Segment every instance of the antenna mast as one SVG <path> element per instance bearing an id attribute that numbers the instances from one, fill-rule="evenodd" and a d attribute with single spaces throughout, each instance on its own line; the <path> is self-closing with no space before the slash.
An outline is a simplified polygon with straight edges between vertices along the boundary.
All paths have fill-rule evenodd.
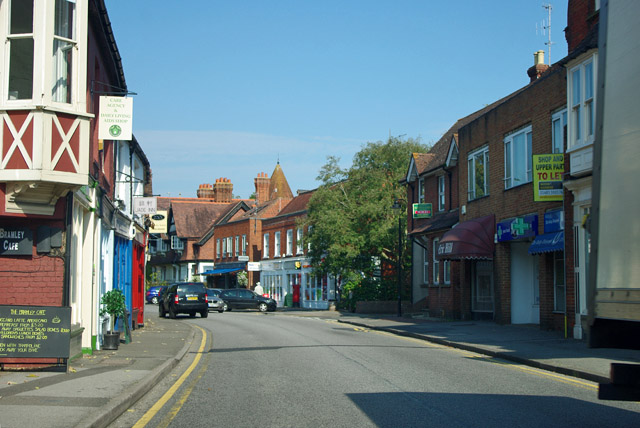
<path id="1" fill-rule="evenodd" d="M 548 18 L 547 25 L 543 26 L 543 30 L 548 30 L 548 41 L 544 43 L 548 46 L 548 65 L 551 66 L 551 45 L 554 44 L 551 40 L 551 17 L 552 5 L 550 4 L 543 4 L 542 7 L 547 10 L 548 14 Z"/>

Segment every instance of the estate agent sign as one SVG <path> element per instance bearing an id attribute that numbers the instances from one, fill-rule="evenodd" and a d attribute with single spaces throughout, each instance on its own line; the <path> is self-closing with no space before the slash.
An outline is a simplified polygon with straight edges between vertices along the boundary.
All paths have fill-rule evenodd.
<path id="1" fill-rule="evenodd" d="M 564 154 L 543 154 L 541 155 L 533 155 L 533 174 L 534 196 L 534 201 L 563 201 L 563 184 L 564 162 Z"/>

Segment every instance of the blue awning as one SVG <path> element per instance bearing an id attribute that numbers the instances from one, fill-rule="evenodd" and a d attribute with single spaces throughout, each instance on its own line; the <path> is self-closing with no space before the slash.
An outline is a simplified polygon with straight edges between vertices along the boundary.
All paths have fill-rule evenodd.
<path id="1" fill-rule="evenodd" d="M 239 271 L 244 269 L 241 268 L 222 268 L 218 269 L 209 270 L 202 272 L 198 273 L 198 275 L 220 275 L 234 272 Z"/>
<path id="2" fill-rule="evenodd" d="M 558 251 L 564 251 L 564 231 L 560 231 L 536 236 L 534 240 L 530 246 L 528 250 L 529 254 L 535 254 L 551 252 Z"/>

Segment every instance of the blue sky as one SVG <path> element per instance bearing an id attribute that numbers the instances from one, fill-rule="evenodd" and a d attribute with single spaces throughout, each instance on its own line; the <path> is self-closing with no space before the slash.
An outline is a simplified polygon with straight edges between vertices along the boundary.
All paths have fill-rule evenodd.
<path id="1" fill-rule="evenodd" d="M 235 194 L 246 199 L 254 190 L 253 179 L 261 172 L 272 173 L 278 159 L 293 191 L 318 187 L 317 174 L 328 156 L 339 156 L 346 168 L 365 142 L 383 141 L 390 135 L 420 138 L 423 143 L 434 143 L 457 120 L 529 83 L 526 71 L 533 63 L 533 52 L 543 49 L 547 63 L 547 36 L 536 30 L 548 16 L 542 3 L 552 3 L 552 63 L 562 59 L 567 51 L 564 35 L 567 1 L 509 0 L 480 1 L 474 0 L 306 0 L 201 0 L 182 2 L 163 0 L 105 0 L 121 56 L 129 90 L 138 93 L 134 97 L 134 133 L 151 163 L 155 195 L 194 197 L 200 183 L 213 183 L 219 177 L 231 179 Z"/>

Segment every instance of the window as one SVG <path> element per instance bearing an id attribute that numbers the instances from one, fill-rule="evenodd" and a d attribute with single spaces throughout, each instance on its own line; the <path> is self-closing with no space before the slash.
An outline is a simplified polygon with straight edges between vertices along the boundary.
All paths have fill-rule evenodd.
<path id="1" fill-rule="evenodd" d="M 444 260 L 443 263 L 444 279 L 444 283 L 448 285 L 449 284 L 451 283 L 451 264 L 450 260 Z"/>
<path id="2" fill-rule="evenodd" d="M 439 284 L 440 282 L 439 261 L 436 257 L 438 244 L 439 243 L 439 239 L 433 239 L 433 283 L 435 284 Z"/>
<path id="3" fill-rule="evenodd" d="M 565 149 L 565 144 L 567 120 L 567 113 L 566 108 L 552 115 L 552 153 L 564 153 Z"/>
<path id="4" fill-rule="evenodd" d="M 504 141 L 505 147 L 505 188 L 507 189 L 521 185 L 532 181 L 532 135 L 531 126 L 527 127 L 506 137 Z"/>
<path id="5" fill-rule="evenodd" d="M 222 240 L 222 256 L 223 258 L 226 257 L 227 249 L 227 240 L 228 239 L 224 238 Z"/>
<path id="6" fill-rule="evenodd" d="M 566 307 L 565 284 L 564 256 L 564 252 L 558 251 L 553 253 L 554 263 L 554 311 L 560 312 L 564 312 Z"/>
<path id="7" fill-rule="evenodd" d="M 236 234 L 235 241 L 235 255 L 236 257 L 239 256 L 239 238 L 241 238 L 237 235 Z"/>
<path id="8" fill-rule="evenodd" d="M 586 61 L 570 70 L 568 86 L 569 92 L 568 97 L 571 110 L 569 120 L 569 140 L 568 142 L 571 147 L 593 143 L 595 130 L 595 86 L 596 82 L 594 65 L 596 60 L 594 55 Z"/>
<path id="9" fill-rule="evenodd" d="M 438 210 L 440 211 L 444 211 L 445 209 L 445 176 L 444 175 L 438 177 Z"/>
<path id="10" fill-rule="evenodd" d="M 220 252 L 221 246 L 220 239 L 216 239 L 216 258 L 220 258 Z"/>
<path id="11" fill-rule="evenodd" d="M 14 100 L 31 99 L 33 90 L 34 46 L 33 24 L 34 6 L 34 2 L 25 0 L 12 0 L 10 6 L 10 16 L 9 33 L 7 37 L 9 51 L 8 100 Z"/>
<path id="12" fill-rule="evenodd" d="M 418 203 L 424 203 L 425 201 L 424 179 L 425 178 L 420 178 L 418 182 Z"/>
<path id="13" fill-rule="evenodd" d="M 303 229 L 298 227 L 297 231 L 296 242 L 296 250 L 297 254 L 302 254 L 303 252 Z"/>
<path id="14" fill-rule="evenodd" d="M 246 256 L 246 248 L 247 244 L 246 239 L 246 234 L 243 234 L 242 237 L 242 255 L 245 256 Z"/>
<path id="15" fill-rule="evenodd" d="M 287 230 L 286 241 L 286 255 L 290 256 L 293 255 L 293 231 L 294 230 L 291 229 Z"/>
<path id="16" fill-rule="evenodd" d="M 52 95 L 53 101 L 65 103 L 71 103 L 71 97 L 72 93 L 71 89 L 73 69 L 73 60 L 74 48 L 76 44 L 75 40 L 75 0 L 55 0 L 55 22 L 53 42 L 53 80 Z"/>
<path id="17" fill-rule="evenodd" d="M 310 236 L 312 232 L 313 226 L 308 226 L 307 230 L 307 234 L 308 238 Z M 309 242 L 307 246 L 307 250 L 310 251 L 311 249 L 311 243 Z"/>
<path id="18" fill-rule="evenodd" d="M 263 258 L 269 258 L 269 235 L 267 232 L 263 237 Z"/>
<path id="19" fill-rule="evenodd" d="M 281 247 L 280 232 L 278 231 L 279 232 L 275 232 L 274 239 L 274 257 L 280 257 L 281 255 Z"/>
<path id="20" fill-rule="evenodd" d="M 227 257 L 232 257 L 233 253 L 233 249 L 232 244 L 233 244 L 231 236 L 226 238 L 227 242 Z"/>
<path id="21" fill-rule="evenodd" d="M 468 199 L 471 200 L 477 199 L 485 196 L 489 194 L 488 174 L 489 156 L 489 152 L 488 147 L 484 147 L 469 154 L 468 159 Z"/>
<path id="22" fill-rule="evenodd" d="M 427 248 L 423 248 L 423 283 L 428 285 L 429 281 L 429 256 Z"/>

